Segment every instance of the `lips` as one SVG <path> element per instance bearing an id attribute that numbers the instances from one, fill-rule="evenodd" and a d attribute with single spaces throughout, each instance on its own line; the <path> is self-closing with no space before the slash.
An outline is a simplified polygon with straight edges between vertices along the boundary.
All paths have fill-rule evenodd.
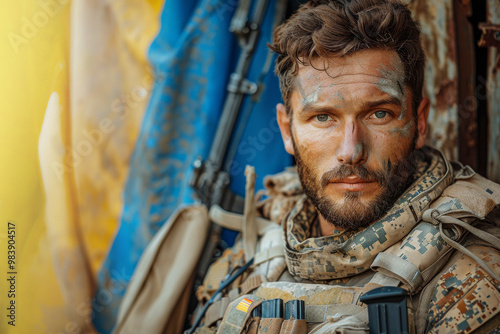
<path id="1" fill-rule="evenodd" d="M 356 176 L 351 176 L 338 180 L 330 180 L 329 184 L 342 191 L 362 191 L 372 187 L 376 185 L 377 181 L 362 179 Z"/>

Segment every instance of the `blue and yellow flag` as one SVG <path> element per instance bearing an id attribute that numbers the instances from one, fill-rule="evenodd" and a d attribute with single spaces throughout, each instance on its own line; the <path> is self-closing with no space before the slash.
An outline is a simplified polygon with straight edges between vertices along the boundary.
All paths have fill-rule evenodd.
<path id="1" fill-rule="evenodd" d="M 192 162 L 199 156 L 207 158 L 227 92 L 226 87 L 239 55 L 238 41 L 228 28 L 239 1 L 205 0 L 165 1 L 159 0 L 137 1 L 69 0 L 21 1 L 0 3 L 3 15 L 0 25 L 3 81 L 0 90 L 3 102 L 0 143 L 2 153 L 0 199 L 0 247 L 12 253 L 2 255 L 0 289 L 2 309 L 12 308 L 2 315 L 0 333 L 110 332 L 114 326 L 120 302 L 142 252 L 155 233 L 178 206 L 194 202 L 193 192 L 188 185 L 192 172 Z M 273 26 L 281 18 L 275 1 L 269 1 L 258 45 L 250 67 L 249 79 L 260 84 L 260 93 L 244 99 L 241 110 L 244 115 L 237 122 L 237 134 L 232 139 L 231 189 L 238 194 L 243 195 L 245 165 L 254 165 L 259 175 L 258 187 L 266 174 L 278 172 L 291 163 L 291 159 L 283 150 L 275 115 L 275 106 L 281 99 L 277 80 L 272 73 L 273 61 L 265 44 L 271 40 Z"/>
<path id="2" fill-rule="evenodd" d="M 188 184 L 193 171 L 192 163 L 199 156 L 207 158 L 222 110 L 230 74 L 234 71 L 239 51 L 236 37 L 229 32 L 229 25 L 237 5 L 237 1 L 203 0 L 189 0 L 181 2 L 167 0 L 162 13 L 160 30 L 152 44 L 148 54 L 154 72 L 155 82 L 132 158 L 131 165 L 124 194 L 124 207 L 119 229 L 108 256 L 99 274 L 97 297 L 101 290 L 112 291 L 112 298 L 100 310 L 94 309 L 94 323 L 99 332 L 108 333 L 113 328 L 120 302 L 142 252 L 155 233 L 178 206 L 194 201 L 193 193 Z M 235 154 L 229 171 L 232 179 L 232 190 L 242 196 L 244 191 L 244 169 L 247 164 L 255 166 L 261 178 L 256 183 L 262 186 L 262 176 L 278 172 L 291 163 L 291 159 L 284 150 L 275 115 L 275 104 L 281 100 L 278 79 L 273 75 L 274 59 L 270 58 L 266 43 L 271 41 L 273 26 L 281 17 L 276 18 L 277 1 L 270 1 L 264 20 L 257 48 L 251 63 L 248 78 L 262 86 L 261 94 L 245 99 L 241 109 L 249 112 L 249 117 L 240 119 L 237 128 L 241 129 L 241 134 L 233 146 Z"/>

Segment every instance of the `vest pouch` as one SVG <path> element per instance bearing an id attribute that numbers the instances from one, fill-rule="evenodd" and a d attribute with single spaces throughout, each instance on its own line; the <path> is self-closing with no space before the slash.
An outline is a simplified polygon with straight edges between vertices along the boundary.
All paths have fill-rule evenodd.
<path id="1" fill-rule="evenodd" d="M 284 320 L 281 327 L 280 334 L 306 334 L 307 332 L 307 323 L 305 319 L 291 319 L 287 320 Z"/>
<path id="2" fill-rule="evenodd" d="M 203 245 L 209 230 L 210 224 L 206 207 L 199 205 L 190 205 L 178 209 L 158 231 L 144 251 L 134 272 L 134 278 L 128 286 L 120 307 L 116 326 L 113 332 L 117 334 L 128 333 L 146 333 L 155 334 L 180 332 L 183 326 L 188 306 L 190 287 L 190 279 L 195 272 L 198 260 L 203 251 Z"/>
<path id="3" fill-rule="evenodd" d="M 248 322 L 247 324 L 245 333 L 248 334 L 257 334 L 258 332 L 259 325 L 261 320 L 261 314 L 262 314 L 261 310 L 261 306 L 259 304 L 252 312 L 252 316 Z"/>
<path id="4" fill-rule="evenodd" d="M 302 300 L 291 300 L 285 303 L 285 319 L 282 324 L 280 334 L 307 334 L 307 323 L 305 319 L 305 302 Z"/>
<path id="5" fill-rule="evenodd" d="M 281 329 L 281 326 L 283 322 L 283 318 L 262 318 L 259 324 L 258 330 L 257 334 L 279 334 Z"/>
<path id="6" fill-rule="evenodd" d="M 283 322 L 283 300 L 278 298 L 274 299 L 264 300 L 261 305 L 262 311 L 262 317 L 259 325 L 258 332 L 260 334 L 280 334 L 281 326 Z"/>

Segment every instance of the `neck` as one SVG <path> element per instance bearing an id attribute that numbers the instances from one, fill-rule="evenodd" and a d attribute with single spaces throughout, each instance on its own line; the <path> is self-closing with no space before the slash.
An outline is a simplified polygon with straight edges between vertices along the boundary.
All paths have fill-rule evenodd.
<path id="1" fill-rule="evenodd" d="M 320 230 L 322 236 L 329 236 L 335 234 L 336 230 L 337 231 L 343 232 L 343 229 L 337 227 L 331 223 L 326 220 L 321 214 L 319 214 L 319 218 Z"/>

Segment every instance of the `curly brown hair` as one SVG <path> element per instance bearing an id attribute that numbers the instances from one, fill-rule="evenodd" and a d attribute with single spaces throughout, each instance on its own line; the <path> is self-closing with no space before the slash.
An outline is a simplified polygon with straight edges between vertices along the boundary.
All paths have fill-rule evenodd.
<path id="1" fill-rule="evenodd" d="M 413 110 L 415 114 L 422 97 L 422 90 L 424 77 L 425 55 L 421 44 L 419 24 L 412 19 L 411 13 L 407 6 L 397 0 L 313 0 L 300 7 L 296 13 L 276 29 L 274 33 L 274 43 L 268 45 L 278 56 L 276 62 L 275 73 L 279 77 L 281 90 L 287 113 L 291 113 L 290 96 L 300 65 L 306 66 L 311 64 L 311 60 L 321 57 L 342 57 L 361 50 L 370 49 L 393 50 L 397 52 L 403 64 L 405 74 L 404 83 L 411 89 L 413 98 L 412 103 Z"/>

